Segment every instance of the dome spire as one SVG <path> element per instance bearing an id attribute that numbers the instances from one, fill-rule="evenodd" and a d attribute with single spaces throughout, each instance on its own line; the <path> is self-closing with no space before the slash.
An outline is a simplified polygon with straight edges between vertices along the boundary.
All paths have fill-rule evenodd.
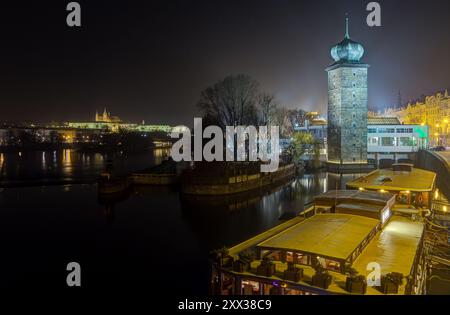
<path id="1" fill-rule="evenodd" d="M 350 39 L 349 32 L 349 18 L 347 13 L 346 15 L 346 28 L 345 37 L 346 39 Z"/>
<path id="2" fill-rule="evenodd" d="M 331 48 L 331 55 L 335 62 L 350 62 L 355 63 L 359 63 L 364 54 L 364 48 L 361 44 L 350 39 L 349 30 L 349 19 L 348 14 L 346 14 L 345 25 L 345 38 L 341 42 Z"/>

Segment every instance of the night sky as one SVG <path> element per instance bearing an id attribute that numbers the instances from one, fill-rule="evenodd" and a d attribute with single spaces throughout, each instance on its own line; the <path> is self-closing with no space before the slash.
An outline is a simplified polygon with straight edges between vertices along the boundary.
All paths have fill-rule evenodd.
<path id="1" fill-rule="evenodd" d="M 325 69 L 331 62 L 330 47 L 343 39 L 345 13 L 349 13 L 351 21 L 350 32 L 351 38 L 362 43 L 366 49 L 365 62 L 372 64 L 369 73 L 369 104 L 371 108 L 395 104 L 400 90 L 404 101 L 450 87 L 450 0 L 393 0 L 379 1 L 382 7 L 382 28 L 369 28 L 365 22 L 367 0 L 262 1 L 252 0 L 111 1 L 93 0 L 78 1 L 82 8 L 82 28 L 69 28 L 66 24 L 66 6 L 70 1 L 34 0 L 3 3 L 0 9 L 0 121 L 7 120 L 63 121 L 93 119 L 96 108 L 100 111 L 106 106 L 112 113 L 127 121 L 152 123 L 191 124 L 198 112 L 196 106 L 201 90 L 229 74 L 247 73 L 261 83 L 262 90 L 275 94 L 280 103 L 288 107 L 325 112 L 327 100 L 327 82 Z"/>

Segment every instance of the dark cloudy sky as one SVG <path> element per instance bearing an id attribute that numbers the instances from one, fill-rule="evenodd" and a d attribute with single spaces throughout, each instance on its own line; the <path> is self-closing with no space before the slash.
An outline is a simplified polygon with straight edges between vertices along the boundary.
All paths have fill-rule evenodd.
<path id="1" fill-rule="evenodd" d="M 69 1 L 34 0 L 3 4 L 0 10 L 0 120 L 91 120 L 96 109 L 101 110 L 104 106 L 128 121 L 145 121 L 151 123 L 190 124 L 197 113 L 196 103 L 202 89 L 229 74 L 247 73 L 260 82 L 263 89 L 276 95 L 280 103 L 292 108 L 297 107 L 325 111 L 327 98 L 326 66 L 332 62 L 328 49 L 343 38 L 345 12 L 351 15 L 351 38 L 360 42 L 366 47 L 365 61 L 371 64 L 369 75 L 370 106 L 382 107 L 397 102 L 398 89 L 402 91 L 403 99 L 415 98 L 450 86 L 450 5 L 448 0 L 381 0 L 383 27 L 370 29 L 365 22 L 367 0 L 290 0 L 209 0 L 117 1 L 90 0 L 78 1 L 82 7 L 82 29 L 67 28 L 65 7 Z"/>

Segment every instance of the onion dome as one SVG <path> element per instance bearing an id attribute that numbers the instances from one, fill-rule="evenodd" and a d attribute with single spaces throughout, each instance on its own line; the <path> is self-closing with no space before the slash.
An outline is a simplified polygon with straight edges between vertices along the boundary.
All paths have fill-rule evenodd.
<path id="1" fill-rule="evenodd" d="M 333 59 L 334 59 L 336 63 L 359 63 L 364 54 L 364 48 L 361 44 L 350 39 L 349 32 L 349 20 L 347 16 L 346 21 L 346 31 L 344 40 L 339 43 L 333 47 L 332 47 L 331 51 L 331 55 Z"/>

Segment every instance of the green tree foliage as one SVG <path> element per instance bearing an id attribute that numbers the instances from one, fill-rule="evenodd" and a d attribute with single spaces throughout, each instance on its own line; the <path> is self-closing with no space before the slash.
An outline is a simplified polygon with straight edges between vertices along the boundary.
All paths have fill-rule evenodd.
<path id="1" fill-rule="evenodd" d="M 304 154 L 314 145 L 315 141 L 314 137 L 309 133 L 302 132 L 298 132 L 293 134 L 292 141 L 288 149 L 289 153 L 292 157 L 294 161 L 294 162 L 298 163 L 301 159 Z"/>

